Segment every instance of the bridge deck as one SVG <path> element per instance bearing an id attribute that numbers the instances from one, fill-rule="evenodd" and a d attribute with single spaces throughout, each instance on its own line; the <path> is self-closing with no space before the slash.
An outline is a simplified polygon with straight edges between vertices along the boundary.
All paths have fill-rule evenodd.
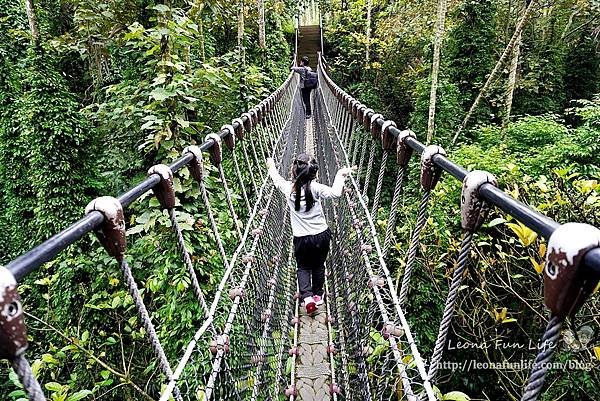
<path id="1" fill-rule="evenodd" d="M 329 392 L 332 374 L 332 368 L 329 358 L 328 350 L 330 335 L 330 327 L 327 322 L 327 306 L 323 303 L 316 315 L 308 316 L 304 308 L 299 308 L 299 330 L 297 342 L 299 354 L 296 360 L 296 387 L 298 394 L 297 400 L 304 401 L 329 401 L 331 397 Z M 315 156 L 314 125 L 317 121 L 312 118 L 305 121 L 304 136 L 305 152 Z"/>
<path id="2" fill-rule="evenodd" d="M 299 354 L 296 365 L 296 386 L 298 393 L 298 400 L 307 401 L 326 401 L 330 400 L 329 389 L 331 373 L 331 367 L 327 350 L 329 342 L 329 335 L 327 321 L 327 314 L 323 305 L 315 316 L 308 316 L 302 307 L 300 310 L 300 323 L 298 339 L 298 346 Z"/>

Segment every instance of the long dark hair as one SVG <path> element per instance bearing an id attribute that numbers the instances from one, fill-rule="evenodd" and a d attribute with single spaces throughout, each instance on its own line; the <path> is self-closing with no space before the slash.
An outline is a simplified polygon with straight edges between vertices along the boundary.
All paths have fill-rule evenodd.
<path id="1" fill-rule="evenodd" d="M 309 211 L 314 205 L 315 201 L 310 186 L 311 181 L 315 179 L 318 169 L 315 159 L 305 153 L 300 154 L 294 159 L 292 167 L 292 173 L 293 185 L 292 192 L 295 196 L 295 210 L 300 211 L 301 189 L 304 189 L 305 200 L 306 204 L 306 211 Z"/>

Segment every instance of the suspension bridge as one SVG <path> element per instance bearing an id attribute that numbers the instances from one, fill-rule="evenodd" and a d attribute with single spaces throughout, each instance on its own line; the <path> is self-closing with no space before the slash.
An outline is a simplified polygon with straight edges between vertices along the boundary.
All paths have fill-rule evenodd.
<path id="1" fill-rule="evenodd" d="M 160 400 L 430 400 L 441 399 L 436 385 L 459 293 L 474 245 L 473 240 L 492 206 L 501 209 L 548 240 L 547 262 L 544 273 L 544 301 L 551 313 L 546 329 L 540 328 L 541 341 L 557 341 L 563 321 L 574 314 L 596 287 L 600 273 L 600 229 L 581 223 L 559 224 L 501 191 L 491 173 L 467 170 L 451 161 L 439 145 L 424 146 L 412 131 L 398 129 L 395 123 L 353 98 L 331 80 L 319 54 L 319 88 L 313 91 L 313 117 L 306 121 L 296 74 L 291 73 L 285 82 L 267 98 L 197 146 L 189 146 L 172 165 L 156 165 L 149 170 L 147 179 L 118 197 L 101 197 L 88 204 L 85 216 L 60 233 L 1 268 L 0 356 L 10 361 L 30 400 L 46 400 L 26 358 L 27 333 L 17 285 L 25 276 L 56 257 L 63 250 L 93 231 L 120 269 L 160 369 Z M 203 312 L 203 323 L 190 337 L 178 360 L 168 360 L 151 312 L 145 304 L 129 262 L 124 209 L 151 190 L 168 214 L 181 256 L 181 266 L 191 278 L 191 289 Z M 294 156 L 301 151 L 314 154 L 320 167 L 319 181 L 331 184 L 338 168 L 357 164 L 359 170 L 347 182 L 342 198 L 323 205 L 334 236 L 326 268 L 326 303 L 314 317 L 303 313 L 297 293 L 291 233 L 287 207 L 266 175 L 265 158 L 274 157 L 283 176 L 289 169 Z M 411 327 L 405 313 L 414 284 L 413 273 L 435 186 L 444 174 L 462 181 L 461 212 L 462 241 L 448 288 L 443 313 L 435 324 L 438 334 L 432 354 L 422 354 L 418 339 L 419 327 Z M 225 271 L 211 299 L 207 299 L 186 246 L 177 217 L 176 194 L 173 183 L 174 174 L 190 174 L 197 183 L 216 246 Z M 395 228 L 399 223 L 399 210 L 411 160 L 418 158 L 420 167 L 419 189 L 422 195 L 410 242 L 405 246 L 404 267 L 399 285 L 394 283 L 387 264 Z M 205 182 L 208 162 L 217 169 L 238 244 L 233 254 L 226 253 Z M 544 381 L 554 350 L 554 346 L 539 351 L 521 401 L 535 401 L 544 390 Z M 301 54 L 318 53 L 321 44 L 319 25 L 299 28 Z M 385 232 L 378 232 L 374 219 L 380 207 L 390 211 Z M 394 189 L 389 200 L 381 195 L 385 176 L 394 176 Z M 232 159 L 232 174 L 227 176 L 222 163 L 225 157 Z M 243 225 L 237 224 L 239 216 L 248 216 Z"/>

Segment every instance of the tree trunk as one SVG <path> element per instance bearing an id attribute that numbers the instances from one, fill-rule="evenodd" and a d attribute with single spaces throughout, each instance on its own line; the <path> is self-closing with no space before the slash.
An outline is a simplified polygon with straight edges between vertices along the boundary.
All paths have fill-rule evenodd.
<path id="1" fill-rule="evenodd" d="M 463 121 L 460 125 L 452 140 L 452 145 L 455 143 L 462 131 L 468 123 L 482 99 L 489 89 L 491 85 L 496 79 L 501 70 L 501 68 L 512 51 L 518 39 L 521 35 L 523 29 L 535 5 L 536 1 L 532 0 L 529 4 L 517 26 L 513 35 L 484 85 L 481 89 Z"/>
<path id="2" fill-rule="evenodd" d="M 259 47 L 262 49 L 266 49 L 266 44 L 265 21 L 265 7 L 264 0 L 258 0 L 259 22 Z"/>
<path id="3" fill-rule="evenodd" d="M 431 143 L 435 126 L 435 116 L 437 91 L 441 49 L 443 39 L 445 23 L 445 18 L 447 7 L 447 0 L 438 0 L 437 20 L 437 24 L 435 36 L 433 60 L 432 64 L 431 81 L 430 101 L 429 108 L 428 122 L 427 139 L 426 143 L 429 145 Z"/>
<path id="4" fill-rule="evenodd" d="M 35 6 L 33 0 L 25 0 L 25 7 L 28 19 L 32 39 L 32 43 L 36 48 L 39 44 L 40 38 L 37 19 L 35 11 Z"/>
<path id="5" fill-rule="evenodd" d="M 189 12 L 188 16 L 193 22 L 197 22 L 199 34 L 199 41 L 201 53 L 201 58 L 204 63 L 206 57 L 205 54 L 205 42 L 203 21 L 202 14 L 205 5 L 204 0 L 195 0 Z"/>
<path id="6" fill-rule="evenodd" d="M 239 61 L 239 68 L 240 72 L 239 79 L 239 92 L 241 104 L 241 109 L 245 111 L 247 108 L 246 96 L 244 91 L 245 85 L 244 75 L 245 69 L 245 50 L 244 43 L 245 21 L 245 7 L 244 0 L 240 0 L 239 3 L 238 26 L 237 27 L 237 41 Z"/>
<path id="7" fill-rule="evenodd" d="M 508 80 L 505 103 L 505 113 L 502 125 L 505 126 L 510 122 L 513 101 L 514 91 L 516 86 L 518 66 L 520 54 L 521 39 L 522 35 L 520 34 L 513 50 L 513 56 L 511 62 Z"/>
<path id="8" fill-rule="evenodd" d="M 240 0 L 239 3 L 238 26 L 237 27 L 237 43 L 240 60 L 240 64 L 243 68 L 245 65 L 245 55 L 244 42 L 245 16 L 244 1 Z"/>
<path id="9" fill-rule="evenodd" d="M 171 69 L 168 65 L 170 63 L 171 59 L 170 39 L 169 34 L 162 34 L 160 42 L 161 52 L 161 59 L 162 65 L 161 70 L 168 76 L 167 80 L 171 79 L 170 75 Z M 157 19 L 158 25 L 162 28 L 167 28 L 169 19 L 171 18 L 171 11 L 165 14 L 159 14 Z M 170 0 L 166 0 L 162 3 L 170 9 L 171 5 Z"/>
<path id="10" fill-rule="evenodd" d="M 372 0 L 368 0 L 367 5 L 366 29 L 366 44 L 365 63 L 368 65 L 370 58 L 370 51 L 371 29 L 371 18 L 372 4 Z"/>

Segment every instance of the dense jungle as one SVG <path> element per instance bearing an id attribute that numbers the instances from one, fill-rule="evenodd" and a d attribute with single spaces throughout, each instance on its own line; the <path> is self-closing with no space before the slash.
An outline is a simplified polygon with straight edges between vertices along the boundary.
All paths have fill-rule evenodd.
<path id="1" fill-rule="evenodd" d="M 151 165 L 173 162 L 187 145 L 199 143 L 270 94 L 287 78 L 294 56 L 297 17 L 305 5 L 295 0 L 0 0 L 0 178 L 0 265 L 4 265 L 82 217 L 86 204 L 99 195 L 117 195 L 144 179 Z M 596 0 L 521 1 L 517 0 L 321 0 L 323 55 L 329 74 L 341 88 L 404 128 L 410 128 L 422 142 L 443 145 L 451 159 L 466 168 L 491 171 L 506 192 L 560 223 L 584 222 L 600 228 L 600 3 Z M 19 286 L 30 340 L 28 358 L 50 401 L 159 400 L 161 383 L 156 359 L 117 266 L 90 234 L 27 277 Z M 530 228 L 494 208 L 476 239 L 477 246 L 461 289 L 446 354 L 449 361 L 516 362 L 535 358 L 536 347 L 518 350 L 485 344 L 536 344 L 549 318 L 543 306 L 543 273 L 547 243 Z M 170 233 L 171 222 L 153 197 L 147 195 L 127 208 L 126 217 L 131 266 L 155 322 L 168 358 L 175 360 L 201 322 L 200 308 L 190 291 L 191 279 L 182 266 Z M 415 269 L 417 286 L 411 290 L 405 312 L 425 356 L 433 350 L 453 265 L 446 257 L 460 248 L 460 221 L 447 217 L 460 215 L 460 182 L 445 178 L 436 186 Z M 597 290 L 574 319 L 564 326 L 556 362 L 577 361 L 588 369 L 552 369 L 540 400 L 600 401 L 600 300 Z M 177 217 L 203 290 L 209 299 L 225 271 L 193 179 L 186 174 L 174 181 L 180 207 Z M 515 366 L 505 369 L 444 369 L 437 384 L 445 400 L 518 400 L 530 369 Z M 405 266 L 405 257 L 421 195 L 417 184 L 406 187 L 401 204 L 395 236 L 388 264 L 398 286 Z M 238 244 L 234 228 L 249 216 L 240 215 L 236 222 L 227 208 L 217 169 L 207 165 L 206 185 L 226 251 L 231 254 Z M 22 386 L 7 362 L 1 362 L 0 400 L 26 400 Z M 383 206 L 376 212 L 375 227 L 385 233 L 389 210 Z M 395 186 L 391 175 L 384 180 L 383 199 L 389 204 Z M 418 160 L 412 160 L 408 181 L 418 182 Z M 267 167 L 256 166 L 242 174 L 264 175 Z M 224 170 L 233 171 L 232 161 L 224 158 Z M 584 343 L 581 329 L 594 333 Z M 459 343 L 483 345 L 460 348 Z"/>

